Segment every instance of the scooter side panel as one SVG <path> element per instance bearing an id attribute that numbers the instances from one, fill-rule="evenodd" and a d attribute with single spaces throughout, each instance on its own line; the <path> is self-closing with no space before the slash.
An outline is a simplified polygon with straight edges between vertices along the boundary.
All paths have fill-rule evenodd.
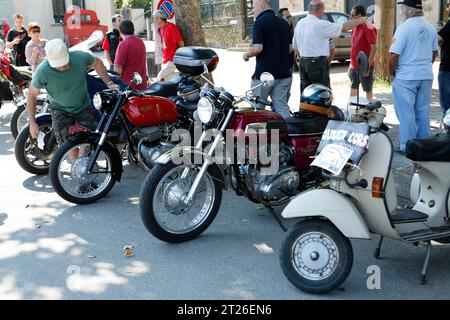
<path id="1" fill-rule="evenodd" d="M 315 189 L 300 194 L 292 199 L 282 212 L 281 215 L 284 218 L 295 218 L 318 217 L 323 217 L 331 221 L 344 235 L 349 238 L 370 239 L 371 237 L 368 229 L 357 208 L 350 199 L 342 194 L 330 189 Z"/>

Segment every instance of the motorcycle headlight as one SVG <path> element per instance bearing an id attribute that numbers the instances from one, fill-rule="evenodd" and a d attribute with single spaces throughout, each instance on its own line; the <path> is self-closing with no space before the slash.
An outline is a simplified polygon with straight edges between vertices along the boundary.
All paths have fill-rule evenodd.
<path id="1" fill-rule="evenodd" d="M 100 110 L 102 107 L 102 98 L 100 94 L 101 93 L 96 93 L 93 97 L 93 104 L 95 109 Z"/>
<path id="2" fill-rule="evenodd" d="M 207 98 L 206 97 L 202 97 L 198 102 L 197 111 L 198 116 L 201 122 L 206 124 L 210 122 L 213 116 L 214 110 L 215 110 L 213 105 L 211 101 Z"/>

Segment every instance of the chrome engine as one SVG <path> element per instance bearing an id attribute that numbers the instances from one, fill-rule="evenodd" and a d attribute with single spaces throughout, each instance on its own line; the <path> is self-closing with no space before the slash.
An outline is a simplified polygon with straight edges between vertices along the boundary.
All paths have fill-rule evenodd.
<path id="1" fill-rule="evenodd" d="M 292 196 L 298 193 L 298 191 L 300 184 L 300 174 L 295 166 L 291 166 L 294 158 L 294 152 L 289 146 L 282 145 L 280 149 L 279 158 L 279 167 L 277 173 L 270 175 L 265 175 L 264 172 L 268 169 L 261 166 L 248 165 L 244 166 L 247 176 L 247 183 L 251 183 L 257 196 L 268 202 L 276 202 Z"/>
<path id="2" fill-rule="evenodd" d="M 139 128 L 135 134 L 137 134 L 139 139 L 138 150 L 139 154 L 138 159 L 141 165 L 148 170 L 154 165 L 156 160 L 163 154 L 174 147 L 176 145 L 170 142 L 170 135 L 165 131 L 170 131 L 165 126 L 164 128 L 157 126 L 152 127 Z"/>

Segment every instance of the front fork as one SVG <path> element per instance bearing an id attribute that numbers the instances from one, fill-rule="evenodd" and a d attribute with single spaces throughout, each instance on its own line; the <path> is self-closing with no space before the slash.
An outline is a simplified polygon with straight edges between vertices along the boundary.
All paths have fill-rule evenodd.
<path id="1" fill-rule="evenodd" d="M 234 109 L 232 107 L 228 112 L 228 113 L 224 121 L 220 127 L 212 144 L 205 158 L 200 170 L 196 177 L 188 194 L 183 200 L 183 204 L 188 205 L 192 203 L 201 181 L 208 169 L 208 168 L 214 161 L 212 156 L 226 129 L 231 120 L 234 113 Z M 197 150 L 201 148 L 206 137 L 207 133 L 204 131 L 201 136 L 196 146 Z M 182 178 L 186 178 L 189 172 L 190 168 L 185 168 L 182 175 Z"/>

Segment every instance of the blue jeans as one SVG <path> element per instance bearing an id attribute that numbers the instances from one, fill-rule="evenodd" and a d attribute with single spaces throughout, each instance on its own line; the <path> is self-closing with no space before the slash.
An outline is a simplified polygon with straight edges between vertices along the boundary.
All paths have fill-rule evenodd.
<path id="1" fill-rule="evenodd" d="M 261 86 L 253 91 L 253 94 L 259 96 L 260 98 L 267 99 L 268 96 L 270 96 L 272 101 L 272 111 L 278 113 L 284 118 L 290 117 L 290 109 L 287 102 L 288 98 L 288 94 L 291 88 L 292 82 L 292 77 L 288 78 L 275 80 L 272 86 L 266 87 Z M 261 80 L 252 80 L 251 85 L 252 88 L 261 83 Z M 264 108 L 264 106 L 257 106 L 260 108 Z"/>
<path id="2" fill-rule="evenodd" d="M 438 79 L 439 81 L 439 88 L 440 102 L 441 108 L 444 114 L 445 116 L 445 114 L 450 107 L 450 72 L 441 71 L 440 70 Z"/>
<path id="3" fill-rule="evenodd" d="M 404 80 L 394 79 L 392 86 L 395 111 L 400 123 L 400 150 L 405 151 L 407 141 L 411 139 L 430 136 L 430 109 L 432 90 L 432 80 Z"/>

